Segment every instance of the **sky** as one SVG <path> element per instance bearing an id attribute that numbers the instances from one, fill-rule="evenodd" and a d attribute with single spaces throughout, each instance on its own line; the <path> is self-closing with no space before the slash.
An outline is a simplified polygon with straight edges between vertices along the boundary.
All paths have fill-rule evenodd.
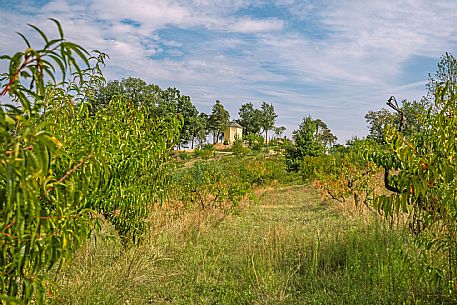
<path id="1" fill-rule="evenodd" d="M 48 18 L 58 19 L 62 24 L 66 38 L 90 50 L 97 49 L 110 55 L 104 73 L 108 80 L 136 77 L 165 88 L 177 87 L 183 95 L 188 95 L 200 111 L 209 113 L 216 99 L 221 101 L 233 119 L 238 118 L 238 110 L 243 103 L 251 102 L 258 106 L 264 101 L 273 104 L 278 115 L 277 126 L 286 126 L 289 137 L 307 115 L 324 120 L 342 144 L 353 136 L 365 136 L 368 131 L 364 116 L 370 110 L 380 110 L 392 94 L 398 99 L 419 100 L 426 92 L 425 86 L 429 73 L 433 74 L 440 58 L 446 51 L 457 56 L 457 1 L 411 0 L 407 1 L 359 0 L 298 1 L 294 0 L 262 1 L 237 0 L 33 0 L 0 0 L 0 54 L 9 54 L 27 48 L 16 32 L 32 37 L 36 47 L 40 47 L 40 40 L 26 24 L 37 25 L 52 37 L 58 38 L 55 26 Z"/>

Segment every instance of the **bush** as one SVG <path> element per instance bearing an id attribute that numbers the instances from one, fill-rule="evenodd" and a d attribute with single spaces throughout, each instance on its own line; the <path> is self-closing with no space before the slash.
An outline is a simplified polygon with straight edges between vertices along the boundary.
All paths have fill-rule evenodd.
<path id="1" fill-rule="evenodd" d="M 264 145 L 264 138 L 260 135 L 252 134 L 248 134 L 244 138 L 249 148 L 257 152 L 261 150 Z"/>
<path id="2" fill-rule="evenodd" d="M 202 148 L 197 149 L 194 151 L 194 155 L 195 157 L 199 157 L 206 160 L 214 156 L 214 152 L 215 150 L 214 145 L 210 144 L 205 144 L 200 147 Z"/>
<path id="3" fill-rule="evenodd" d="M 297 182 L 299 175 L 287 173 L 283 159 L 275 157 L 270 159 L 248 157 L 240 158 L 228 157 L 217 161 L 199 161 L 195 163 L 193 167 L 177 169 L 172 175 L 170 187 L 170 199 L 178 201 L 189 206 L 197 206 L 201 208 L 216 207 L 231 207 L 236 206 L 243 197 L 252 190 L 253 186 L 264 186 L 273 183 L 279 183 L 288 184 Z"/>
<path id="4" fill-rule="evenodd" d="M 170 198 L 191 206 L 198 206 L 203 209 L 211 207 L 224 207 L 225 204 L 229 204 L 229 206 L 236 206 L 244 195 L 249 191 L 250 185 L 242 180 L 236 172 L 231 171 L 226 167 L 216 161 L 200 161 L 195 163 L 193 167 L 189 168 L 184 168 L 176 171 L 172 178 L 172 184 Z"/>
<path id="5" fill-rule="evenodd" d="M 182 153 L 181 151 L 178 155 L 178 157 L 182 160 L 190 160 L 192 158 L 192 154 L 184 151 Z"/>
<path id="6" fill-rule="evenodd" d="M 243 141 L 239 139 L 236 139 L 231 148 L 231 150 L 235 155 L 239 156 L 243 156 L 248 154 L 250 150 L 246 147 L 243 145 Z"/>

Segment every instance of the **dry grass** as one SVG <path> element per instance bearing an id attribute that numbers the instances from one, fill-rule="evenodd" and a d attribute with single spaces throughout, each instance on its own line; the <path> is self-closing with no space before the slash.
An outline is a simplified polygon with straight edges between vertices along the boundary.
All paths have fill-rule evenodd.
<path id="1" fill-rule="evenodd" d="M 400 250 L 410 239 L 403 231 L 387 229 L 374 213 L 321 202 L 315 190 L 305 186 L 293 186 L 288 188 L 256 190 L 257 199 L 244 203 L 243 208 L 230 211 L 213 209 L 203 210 L 179 209 L 175 202 L 157 209 L 152 218 L 152 228 L 145 242 L 140 246 L 124 251 L 115 240 L 98 240 L 89 244 L 80 251 L 72 264 L 63 275 L 56 278 L 59 288 L 54 294 L 53 304 L 382 304 L 434 302 L 435 298 L 426 296 L 430 288 L 421 284 Z"/>

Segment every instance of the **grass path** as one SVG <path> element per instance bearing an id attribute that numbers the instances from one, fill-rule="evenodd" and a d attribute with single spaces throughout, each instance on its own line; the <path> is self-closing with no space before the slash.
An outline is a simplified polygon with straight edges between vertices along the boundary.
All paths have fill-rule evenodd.
<path id="1" fill-rule="evenodd" d="M 346 217 L 335 208 L 323 205 L 314 190 L 302 186 L 269 191 L 263 194 L 257 204 L 252 204 L 237 215 L 228 216 L 219 221 L 209 221 L 200 213 L 190 214 L 152 231 L 151 240 L 140 247 L 127 252 L 120 252 L 113 246 L 99 244 L 96 251 L 88 251 L 80 255 L 61 281 L 63 287 L 54 299 L 56 304 L 387 304 L 400 303 L 409 297 L 405 292 L 412 289 L 402 265 L 395 263 L 399 258 L 391 249 L 408 241 L 402 235 L 389 233 L 378 224 Z M 210 214 L 209 219 L 218 219 Z"/>

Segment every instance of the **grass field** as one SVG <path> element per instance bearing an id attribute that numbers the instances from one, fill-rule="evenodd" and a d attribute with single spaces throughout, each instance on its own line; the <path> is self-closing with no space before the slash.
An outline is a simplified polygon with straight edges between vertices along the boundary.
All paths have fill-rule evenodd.
<path id="1" fill-rule="evenodd" d="M 368 212 L 358 213 L 322 203 L 314 190 L 306 186 L 298 186 L 268 190 L 260 195 L 256 203 L 251 202 L 234 214 L 227 214 L 217 210 L 198 210 L 173 213 L 165 208 L 155 213 L 151 234 L 142 245 L 126 251 L 114 240 L 97 239 L 80 251 L 69 268 L 55 279 L 57 285 L 52 297 L 53 304 L 400 304 L 404 303 L 429 304 L 452 302 L 433 293 L 434 289 L 421 282 L 418 272 L 407 261 L 417 254 L 410 244 L 410 235 L 399 229 L 386 229 L 383 221 Z"/>

